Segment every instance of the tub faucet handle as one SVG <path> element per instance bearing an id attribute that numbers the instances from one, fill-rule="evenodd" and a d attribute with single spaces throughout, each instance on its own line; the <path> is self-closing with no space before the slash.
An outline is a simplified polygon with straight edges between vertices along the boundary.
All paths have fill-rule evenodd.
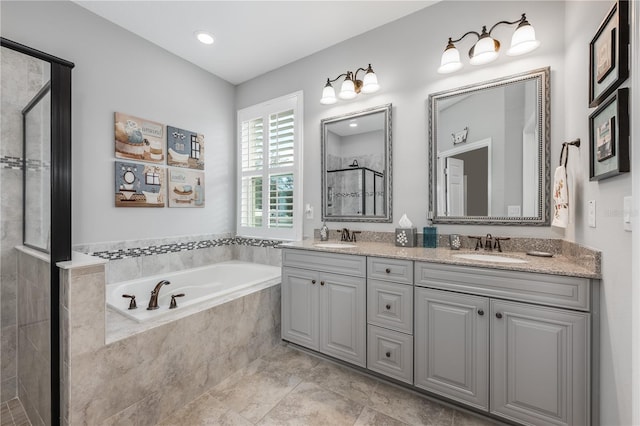
<path id="1" fill-rule="evenodd" d="M 184 297 L 185 295 L 184 293 L 180 293 L 180 294 L 171 295 L 171 300 L 170 304 L 169 309 L 174 309 L 178 307 L 177 305 L 176 298 L 179 297 Z"/>
<path id="2" fill-rule="evenodd" d="M 128 309 L 130 310 L 138 308 L 137 307 L 136 300 L 136 296 L 134 295 L 123 294 L 122 297 L 125 298 L 130 298 L 130 301 Z"/>

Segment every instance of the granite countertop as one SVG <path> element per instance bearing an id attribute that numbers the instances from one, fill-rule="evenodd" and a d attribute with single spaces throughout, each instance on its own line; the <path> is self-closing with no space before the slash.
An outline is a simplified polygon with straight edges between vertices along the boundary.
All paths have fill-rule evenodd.
<path id="1" fill-rule="evenodd" d="M 601 278 L 598 268 L 588 268 L 577 263 L 563 254 L 555 254 L 551 257 L 538 257 L 528 255 L 524 252 L 503 252 L 465 249 L 459 250 L 453 250 L 446 248 L 398 247 L 392 244 L 383 242 L 363 242 L 351 243 L 357 247 L 341 248 L 316 247 L 320 241 L 308 239 L 306 240 L 281 244 L 280 248 L 290 248 L 335 253 L 392 258 L 436 263 L 478 267 L 494 269 L 529 272 L 597 279 Z M 526 263 L 507 263 L 465 259 L 455 256 L 462 254 L 485 254 L 526 260 Z M 340 243 L 337 241 L 328 241 L 332 243 Z"/>

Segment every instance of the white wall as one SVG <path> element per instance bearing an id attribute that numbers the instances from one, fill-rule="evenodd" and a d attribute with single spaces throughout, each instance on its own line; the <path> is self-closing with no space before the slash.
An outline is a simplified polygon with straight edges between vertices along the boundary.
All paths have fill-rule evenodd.
<path id="1" fill-rule="evenodd" d="M 569 169 L 576 173 L 572 217 L 574 221 L 567 230 L 566 238 L 603 251 L 602 268 L 603 275 L 601 297 L 601 393 L 601 424 L 606 425 L 631 425 L 631 372 L 632 368 L 631 351 L 632 282 L 631 277 L 631 233 L 623 231 L 622 217 L 623 197 L 632 193 L 631 177 L 629 173 L 597 182 L 589 182 L 589 141 L 588 116 L 595 110 L 588 108 L 588 85 L 589 43 L 613 2 L 586 2 L 568 1 L 566 5 L 565 31 L 566 53 L 565 59 L 566 69 L 564 88 L 567 101 L 562 118 L 565 122 L 565 141 L 580 137 L 583 144 L 580 150 L 571 149 Z M 586 204 L 588 200 L 596 200 L 597 213 L 596 228 L 587 227 Z M 553 104 L 551 110 L 558 111 Z M 629 86 L 629 80 L 624 85 Z"/>
<path id="2" fill-rule="evenodd" d="M 314 205 L 320 211 L 320 119 L 393 102 L 393 215 L 395 224 L 333 224 L 359 229 L 392 231 L 404 212 L 419 227 L 426 225 L 427 199 L 427 97 L 431 93 L 548 66 L 552 69 L 552 102 L 554 111 L 564 111 L 562 91 L 564 81 L 563 30 L 564 5 L 560 2 L 472 2 L 453 1 L 440 3 L 264 75 L 238 86 L 236 101 L 239 109 L 296 90 L 305 90 L 304 165 L 304 202 Z M 514 59 L 503 54 L 494 64 L 482 67 L 466 66 L 462 72 L 447 76 L 437 74 L 441 54 L 449 36 L 457 37 L 471 29 L 479 31 L 483 24 L 490 25 L 502 19 L 517 19 L 524 10 L 535 27 L 543 44 L 534 54 Z M 381 91 L 371 95 L 362 95 L 353 101 L 341 101 L 331 106 L 320 105 L 319 101 L 326 77 L 332 78 L 346 70 L 364 66 L 372 64 L 381 85 Z M 470 227 L 463 232 L 490 232 L 496 235 L 523 235 L 547 237 L 562 237 L 550 228 L 530 227 Z M 556 144 L 561 142 L 564 127 L 562 120 L 552 120 L 552 135 Z M 304 234 L 309 237 L 322 223 L 317 214 L 313 220 L 305 219 Z M 513 28 L 499 27 L 493 34 L 504 43 L 509 43 Z M 468 39 L 458 46 L 463 53 L 470 48 L 472 42 Z M 440 232 L 454 232 L 457 227 L 440 225 Z M 552 162 L 556 163 L 560 148 L 554 150 Z"/>
<path id="3" fill-rule="evenodd" d="M 558 164 L 561 142 L 579 137 L 585 142 L 580 151 L 572 149 L 570 166 L 576 184 L 572 192 L 572 222 L 566 231 L 548 227 L 506 227 L 439 225 L 439 232 L 477 233 L 490 232 L 495 235 L 565 238 L 603 251 L 601 375 L 601 424 L 631 425 L 631 253 L 631 235 L 623 231 L 621 218 L 622 196 L 631 194 L 631 177 L 626 175 L 595 183 L 588 182 L 588 67 L 588 44 L 613 1 L 527 2 L 523 1 L 483 2 L 450 1 L 438 4 L 259 77 L 238 87 L 236 102 L 240 108 L 296 90 L 305 90 L 305 115 L 304 202 L 318 207 L 320 202 L 320 134 L 318 126 L 320 119 L 387 103 L 393 103 L 393 215 L 396 222 L 405 211 L 418 227 L 425 225 L 428 201 L 426 101 L 428 94 L 547 66 L 551 66 L 551 170 Z M 435 73 L 448 36 L 457 37 L 469 30 L 479 30 L 482 24 L 490 25 L 499 20 L 516 18 L 525 11 L 543 45 L 535 53 L 519 58 L 510 58 L 503 55 L 493 64 L 476 68 L 466 65 L 462 71 L 447 77 Z M 371 62 L 382 86 L 380 92 L 330 106 L 322 106 L 318 102 L 325 79 Z M 584 215 L 586 202 L 590 198 L 598 201 L 597 229 L 588 228 Z M 350 224 L 349 228 L 392 231 L 396 224 Z M 305 221 L 304 232 L 308 237 L 320 224 L 320 217 Z M 508 46 L 511 29 L 497 29 L 494 35 Z M 458 47 L 464 53 L 471 45 L 463 41 Z"/>
<path id="4" fill-rule="evenodd" d="M 235 125 L 234 86 L 70 2 L 13 2 L 1 1 L 1 33 L 4 37 L 74 62 L 76 66 L 72 71 L 73 205 L 73 244 L 165 237 L 196 234 L 233 232 L 235 228 Z M 189 209 L 114 208 L 114 115 L 118 111 L 205 134 L 205 191 L 206 207 Z"/>

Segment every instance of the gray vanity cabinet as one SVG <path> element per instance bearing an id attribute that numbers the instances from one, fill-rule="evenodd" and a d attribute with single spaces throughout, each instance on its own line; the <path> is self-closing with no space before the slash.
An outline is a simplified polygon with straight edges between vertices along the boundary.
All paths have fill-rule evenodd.
<path id="1" fill-rule="evenodd" d="M 491 413 L 517 421 L 534 424 L 575 425 L 589 425 L 588 405 L 589 397 L 589 314 L 498 300 L 491 300 L 491 346 L 492 350 L 491 371 Z"/>
<path id="2" fill-rule="evenodd" d="M 426 288 L 415 288 L 415 386 L 447 397 L 483 410 L 489 410 L 489 298 Z"/>
<path id="3" fill-rule="evenodd" d="M 366 366 L 366 257 L 358 256 L 285 249 L 283 253 L 282 286 L 282 335 L 283 339 L 360 366 Z"/>
<path id="4" fill-rule="evenodd" d="M 415 386 L 488 411 L 495 415 L 523 424 L 591 425 L 590 404 L 591 393 L 592 341 L 591 324 L 598 321 L 589 311 L 592 303 L 597 304 L 597 286 L 585 278 L 416 262 L 415 291 Z"/>

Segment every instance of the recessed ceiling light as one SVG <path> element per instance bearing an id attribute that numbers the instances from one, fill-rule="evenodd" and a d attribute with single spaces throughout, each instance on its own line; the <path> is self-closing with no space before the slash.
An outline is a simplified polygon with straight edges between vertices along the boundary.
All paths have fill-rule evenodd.
<path id="1" fill-rule="evenodd" d="M 205 31 L 196 31 L 195 34 L 196 38 L 202 43 L 205 44 L 210 45 L 214 43 L 214 37 L 209 33 Z"/>
<path id="2" fill-rule="evenodd" d="M 349 126 L 353 128 L 358 126 L 358 124 L 355 120 L 351 120 L 351 123 L 350 121 Z"/>

